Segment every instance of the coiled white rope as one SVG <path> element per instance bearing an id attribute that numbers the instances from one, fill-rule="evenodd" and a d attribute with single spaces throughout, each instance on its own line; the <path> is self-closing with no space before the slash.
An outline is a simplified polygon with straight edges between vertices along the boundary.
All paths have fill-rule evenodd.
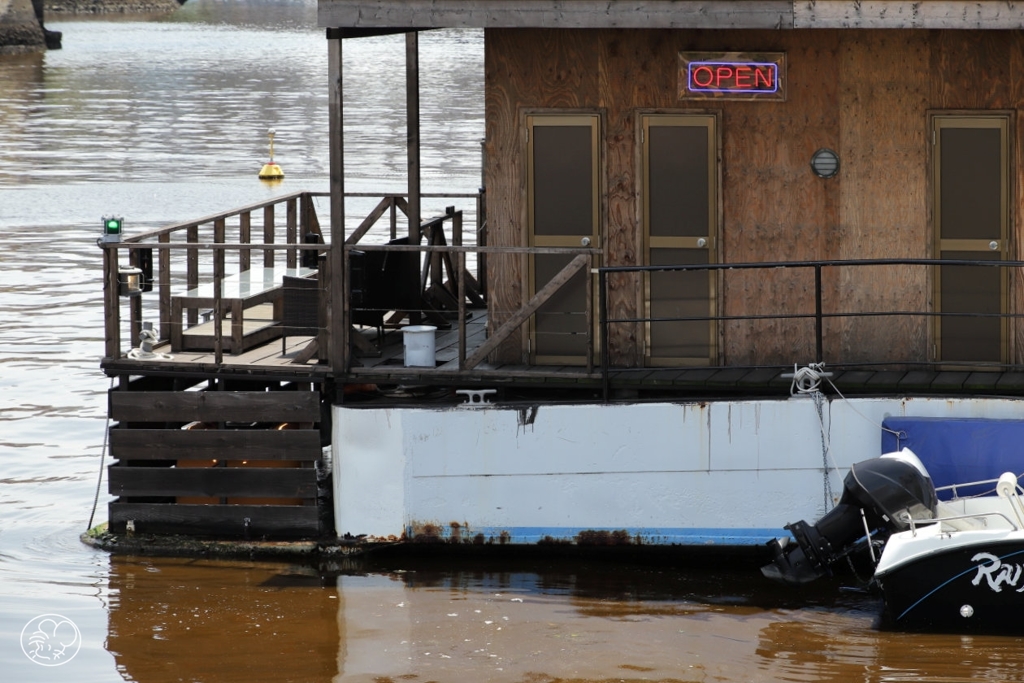
<path id="1" fill-rule="evenodd" d="M 810 394 L 819 390 L 822 379 L 826 378 L 832 374 L 824 372 L 824 363 L 812 363 L 807 366 L 798 368 L 795 363 L 790 392 L 792 396 L 803 394 Z"/>
<path id="2" fill-rule="evenodd" d="M 152 323 L 143 323 L 143 329 L 139 332 L 140 347 L 131 349 L 127 354 L 128 358 L 136 360 L 172 360 L 173 356 L 169 354 L 157 353 L 152 350 L 159 339 L 156 332 L 152 327 Z"/>

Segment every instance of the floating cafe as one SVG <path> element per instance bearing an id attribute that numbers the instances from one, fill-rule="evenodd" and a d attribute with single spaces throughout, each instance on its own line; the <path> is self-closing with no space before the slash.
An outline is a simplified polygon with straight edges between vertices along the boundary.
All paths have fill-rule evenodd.
<path id="1" fill-rule="evenodd" d="M 318 23 L 327 31 L 330 165 L 329 218 L 317 216 L 316 193 L 302 192 L 129 236 L 115 218 L 102 239 L 105 345 L 102 369 L 111 380 L 107 453 L 108 526 L 87 536 L 101 547 L 151 550 L 192 543 L 204 553 L 219 543 L 356 552 L 390 546 L 552 548 L 612 547 L 761 552 L 789 521 L 818 518 L 835 504 L 850 465 L 907 445 L 930 467 L 942 460 L 959 475 L 979 465 L 984 451 L 1018 449 L 1024 426 L 1024 6 L 997 1 L 376 0 L 319 0 Z M 443 27 L 484 30 L 485 131 L 480 192 L 439 197 L 450 207 L 439 215 L 422 215 L 420 156 L 418 33 Z M 405 34 L 409 183 L 405 193 L 370 196 L 345 191 L 343 53 L 350 40 Z"/>

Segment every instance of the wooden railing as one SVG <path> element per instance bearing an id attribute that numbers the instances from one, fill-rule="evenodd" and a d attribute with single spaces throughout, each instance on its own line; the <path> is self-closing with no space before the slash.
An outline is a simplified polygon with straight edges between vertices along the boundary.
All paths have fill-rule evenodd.
<path id="1" fill-rule="evenodd" d="M 121 251 L 127 251 L 129 264 L 153 274 L 146 286 L 147 291 L 156 290 L 156 316 L 159 320 L 158 335 L 162 341 L 171 338 L 171 324 L 182 324 L 171 320 L 172 287 L 187 289 L 199 286 L 204 268 L 211 269 L 215 295 L 230 270 L 239 273 L 251 269 L 254 251 L 261 253 L 264 267 L 282 266 L 293 268 L 298 264 L 300 252 L 322 249 L 304 240 L 322 242 L 323 238 L 314 205 L 314 198 L 325 193 L 298 192 L 251 205 L 127 237 L 121 242 L 100 244 L 104 252 L 105 358 L 114 359 L 121 357 L 121 298 L 119 294 L 119 259 Z M 152 296 L 128 298 L 130 339 L 133 346 L 139 343 L 145 298 L 152 307 Z M 187 325 L 197 325 L 199 312 L 195 309 L 189 309 Z M 284 214 L 283 239 L 277 226 L 282 209 Z M 258 216 L 256 240 L 253 236 L 254 214 Z M 233 254 L 235 263 L 228 265 L 228 254 Z"/>
<path id="2" fill-rule="evenodd" d="M 170 340 L 175 332 L 199 324 L 201 315 L 199 307 L 184 307 L 185 321 L 173 319 L 174 299 L 202 285 L 212 288 L 213 302 L 209 309 L 223 314 L 213 315 L 216 365 L 222 364 L 227 333 L 221 300 L 225 280 L 258 266 L 291 268 L 329 248 L 313 202 L 327 193 L 301 192 L 126 237 L 121 242 L 99 243 L 103 250 L 105 359 L 122 359 L 123 312 L 127 308 L 129 348 L 139 346 L 143 320 L 158 321 L 154 327 L 160 342 Z M 458 309 L 459 291 L 469 296 L 471 305 L 483 305 L 484 287 L 480 273 L 485 267 L 486 254 L 477 254 L 475 275 L 466 271 L 466 252 L 487 248 L 483 192 L 474 194 L 423 194 L 423 199 L 474 199 L 475 206 L 474 246 L 464 247 L 463 213 L 449 206 L 441 216 L 422 223 L 420 230 L 426 244 L 411 249 L 429 253 L 417 278 L 424 292 L 442 301 L 437 306 Z M 399 213 L 406 214 L 408 208 L 403 194 L 386 194 L 345 240 L 346 258 L 353 247 L 361 250 L 387 248 L 361 242 L 375 226 L 375 237 L 398 235 Z M 128 265 L 142 268 L 149 275 L 144 295 L 125 298 L 119 295 L 120 260 L 125 258 Z M 339 307 L 336 331 L 347 336 L 351 311 L 348 305 Z M 351 358 L 327 359 L 329 336 L 320 343 L 321 358 L 336 367 L 347 367 Z M 322 268 L 321 291 L 330 292 L 328 268 Z M 345 197 L 358 200 L 381 196 L 367 193 L 350 193 Z M 390 227 L 381 232 L 377 222 L 390 213 Z M 445 233 L 446 227 L 450 228 L 451 245 Z M 326 325 L 323 334 L 333 333 Z M 323 257 L 315 265 L 325 265 Z M 455 259 L 460 264 L 456 275 Z"/>

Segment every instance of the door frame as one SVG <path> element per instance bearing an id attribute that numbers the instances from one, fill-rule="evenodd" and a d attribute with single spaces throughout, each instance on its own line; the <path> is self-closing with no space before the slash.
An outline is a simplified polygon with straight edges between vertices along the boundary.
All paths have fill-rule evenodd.
<path id="1" fill-rule="evenodd" d="M 593 228 L 589 247 L 601 249 L 604 237 L 603 224 L 606 207 L 605 178 L 606 174 L 603 138 L 605 126 L 605 113 L 603 109 L 529 109 L 521 111 L 521 126 L 525 165 L 522 176 L 523 180 L 524 205 L 522 243 L 530 247 L 581 247 L 579 236 L 537 236 L 534 231 L 534 196 L 533 187 L 534 149 L 530 133 L 538 119 L 550 125 L 571 125 L 591 120 L 593 127 L 591 135 L 593 158 L 592 183 Z M 532 365 L 583 365 L 588 361 L 586 356 L 539 355 L 536 351 L 536 312 L 524 326 L 523 343 L 528 361 Z M 525 253 L 522 271 L 523 304 L 536 294 L 534 256 Z M 600 354 L 599 319 L 595 309 L 592 317 L 590 333 L 593 355 Z M 587 269 L 586 275 L 590 289 L 588 299 L 594 307 L 597 301 L 597 282 Z M 601 265 L 601 257 L 595 257 L 592 265 L 595 269 Z"/>
<path id="2" fill-rule="evenodd" d="M 1015 192 L 1014 166 L 1015 140 L 1014 136 L 1015 112 L 1007 110 L 928 110 L 927 115 L 927 128 L 929 141 L 928 198 L 929 246 L 930 258 L 939 259 L 944 251 L 977 251 L 981 253 L 992 253 L 991 249 L 985 248 L 989 240 L 983 239 L 941 239 L 941 148 L 939 132 L 943 122 L 974 124 L 947 127 L 968 128 L 998 128 L 1003 134 L 1001 166 L 1001 228 L 999 252 L 1001 261 L 1011 260 L 1015 243 L 1013 238 L 1015 214 L 1013 207 Z M 1000 311 L 1004 316 L 1000 321 L 1000 355 L 1002 364 L 1013 361 L 1013 327 L 1006 316 L 1013 308 L 1008 269 L 1000 267 Z M 929 328 L 931 361 L 942 363 L 941 316 L 935 315 Z M 933 266 L 929 271 L 931 281 L 932 309 L 934 313 L 942 313 L 940 270 Z M 951 369 L 966 369 L 963 365 L 947 366 Z"/>
<path id="3" fill-rule="evenodd" d="M 647 191 L 648 141 L 644 135 L 652 119 L 668 120 L 689 118 L 710 120 L 712 130 L 709 139 L 708 157 L 712 167 L 708 169 L 709 191 L 709 233 L 708 264 L 723 261 L 724 202 L 723 193 L 723 150 L 722 111 L 706 109 L 637 109 L 635 118 L 637 207 L 637 237 L 639 260 L 643 266 L 650 265 L 650 249 L 659 247 L 651 243 L 664 242 L 663 248 L 680 248 L 695 247 L 697 238 L 671 237 L 652 238 L 649 233 L 649 195 Z M 650 276 L 646 272 L 638 292 L 637 308 L 646 319 L 640 334 L 642 361 L 647 367 L 670 366 L 697 366 L 720 365 L 723 346 L 723 329 L 719 320 L 709 321 L 709 353 L 707 358 L 651 358 L 651 305 Z M 722 270 L 710 270 L 709 275 L 709 317 L 718 318 L 724 308 L 721 295 L 723 291 Z"/>

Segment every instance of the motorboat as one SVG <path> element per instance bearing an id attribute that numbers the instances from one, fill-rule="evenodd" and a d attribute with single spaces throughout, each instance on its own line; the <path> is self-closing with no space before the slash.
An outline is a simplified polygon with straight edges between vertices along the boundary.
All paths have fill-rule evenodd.
<path id="1" fill-rule="evenodd" d="M 1024 634 L 1021 610 L 1024 605 L 1024 507 L 1017 475 L 1008 471 L 1000 477 L 935 488 L 923 462 L 907 448 L 853 465 L 845 479 L 839 503 L 812 526 L 803 520 L 784 527 L 793 535 L 768 542 L 774 560 L 761 569 L 766 577 L 789 585 L 802 585 L 833 573 L 839 562 L 866 563 L 871 567 L 869 586 L 880 593 L 884 604 L 883 626 L 900 630 Z"/>

